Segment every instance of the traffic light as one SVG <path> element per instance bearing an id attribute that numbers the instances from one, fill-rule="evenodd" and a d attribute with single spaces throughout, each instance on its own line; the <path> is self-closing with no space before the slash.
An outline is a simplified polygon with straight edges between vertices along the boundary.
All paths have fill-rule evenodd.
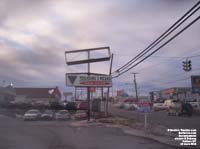
<path id="1" fill-rule="evenodd" d="M 191 71 L 192 69 L 191 65 L 192 66 L 191 64 L 191 60 L 189 60 L 188 63 L 188 71 Z"/>
<path id="2" fill-rule="evenodd" d="M 192 70 L 191 60 L 185 60 L 187 61 L 183 61 L 183 70 L 187 72 Z"/>

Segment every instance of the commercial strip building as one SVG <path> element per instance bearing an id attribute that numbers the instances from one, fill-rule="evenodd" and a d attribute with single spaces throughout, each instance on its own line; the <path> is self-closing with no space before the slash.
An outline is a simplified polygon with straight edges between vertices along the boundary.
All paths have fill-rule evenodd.
<path id="1" fill-rule="evenodd" d="M 61 94 L 58 88 L 59 87 L 54 87 L 56 88 L 15 88 L 16 96 L 14 101 L 17 102 L 23 102 L 27 103 L 36 104 L 49 105 L 49 103 L 54 102 L 59 102 L 59 101 L 61 98 Z"/>
<path id="2" fill-rule="evenodd" d="M 189 87 L 171 87 L 173 88 L 168 88 L 163 90 L 150 92 L 150 99 L 155 102 L 162 102 L 168 99 L 172 99 L 177 100 L 177 99 L 185 102 L 198 102 L 196 101 L 200 102 L 200 95 L 197 93 L 192 93 L 192 89 Z"/>
<path id="3" fill-rule="evenodd" d="M 41 88 L 23 87 L 16 87 L 8 86 L 6 87 L 0 87 L 0 104 L 17 103 L 22 103 L 35 104 L 48 105 L 53 102 L 59 102 L 61 99 L 61 92 L 60 92 L 58 87 L 50 88 Z"/>

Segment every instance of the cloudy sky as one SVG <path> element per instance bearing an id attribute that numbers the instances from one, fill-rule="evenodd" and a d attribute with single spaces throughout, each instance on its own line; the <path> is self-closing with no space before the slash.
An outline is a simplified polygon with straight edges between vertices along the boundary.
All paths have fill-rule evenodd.
<path id="1" fill-rule="evenodd" d="M 1 86 L 4 79 L 7 83 L 11 82 L 16 86 L 33 86 L 42 87 L 59 86 L 62 90 L 66 90 L 65 83 L 65 72 L 84 72 L 86 67 L 84 65 L 68 67 L 65 63 L 64 51 L 105 46 L 110 46 L 111 50 L 114 55 L 113 71 L 118 68 L 136 55 L 161 34 L 197 2 L 197 0 L 111 0 L 107 1 L 97 0 L 61 0 L 57 1 L 53 0 L 0 0 L 0 80 Z M 134 78 L 129 72 L 138 72 L 137 78 L 140 93 L 142 94 L 152 90 L 156 90 L 161 88 L 177 86 L 190 86 L 189 75 L 198 75 L 200 71 L 200 57 L 191 57 L 193 67 L 193 71 L 187 73 L 182 70 L 182 62 L 185 58 L 184 57 L 200 55 L 200 21 L 198 21 L 177 38 L 154 55 L 124 75 L 114 80 L 114 87 L 119 89 L 123 87 L 132 92 L 133 88 L 132 83 Z M 109 62 L 104 63 L 98 63 L 98 65 L 92 65 L 91 72 L 108 73 Z M 198 11 L 186 24 L 188 23 L 200 14 Z M 183 81 L 174 81 L 181 79 Z"/>

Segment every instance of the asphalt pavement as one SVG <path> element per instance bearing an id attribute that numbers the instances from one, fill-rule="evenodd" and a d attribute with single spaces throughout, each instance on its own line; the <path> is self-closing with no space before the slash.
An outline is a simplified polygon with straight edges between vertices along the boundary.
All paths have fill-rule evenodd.
<path id="1" fill-rule="evenodd" d="M 61 121 L 24 121 L 14 118 L 1 115 L 0 114 L 0 149 L 123 149 L 121 148 L 127 149 L 131 149 L 135 148 L 140 149 L 168 149 L 173 148 L 165 145 L 154 141 L 143 138 L 131 136 L 124 133 L 118 128 L 109 128 L 101 126 L 90 126 L 86 127 L 74 126 L 70 125 L 70 121 L 65 122 Z"/>
<path id="2" fill-rule="evenodd" d="M 182 129 L 197 129 L 197 137 L 200 138 L 200 115 L 194 115 L 190 117 L 186 116 L 169 116 L 166 111 L 158 111 L 156 112 L 152 112 L 148 114 L 147 118 L 147 122 L 158 125 L 162 125 L 168 127 L 166 128 L 175 129 L 177 128 Z M 144 115 L 143 113 L 139 113 L 135 111 L 130 111 L 113 107 L 111 103 L 109 106 L 109 112 L 114 115 L 117 116 L 125 117 L 126 118 L 138 120 L 140 122 L 144 122 Z"/>

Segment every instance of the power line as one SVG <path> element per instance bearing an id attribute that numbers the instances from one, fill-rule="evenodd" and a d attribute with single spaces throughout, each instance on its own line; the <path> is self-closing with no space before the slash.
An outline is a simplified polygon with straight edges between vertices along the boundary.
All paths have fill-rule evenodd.
<path id="1" fill-rule="evenodd" d="M 196 54 L 198 55 L 183 56 L 162 56 L 158 55 L 152 56 L 150 57 L 157 58 L 167 58 L 172 59 L 170 58 L 174 59 L 183 58 L 187 58 L 200 57 L 200 54 Z M 117 54 L 115 53 L 114 55 L 128 57 L 133 57 L 131 55 L 121 54 Z"/>
<path id="2" fill-rule="evenodd" d="M 177 59 L 175 58 L 187 58 L 200 57 L 200 55 L 193 55 L 191 56 L 183 56 L 185 57 L 181 56 L 183 57 L 179 56 L 171 56 L 173 57 L 167 56 L 151 56 L 155 58 L 157 57 L 158 58 L 171 58 L 169 59 L 173 58 Z"/>
<path id="3" fill-rule="evenodd" d="M 176 29 L 184 22 L 196 12 L 200 7 L 199 7 L 195 10 L 194 11 L 192 10 L 200 4 L 200 1 L 196 4 L 187 12 L 177 21 L 168 29 L 160 36 L 152 43 L 140 53 L 135 57 L 124 65 L 115 71 L 118 72 L 122 69 L 123 70 L 130 66 L 131 65 L 136 61 L 133 60 L 140 58 L 149 51 L 153 48 L 165 38 L 170 34 Z M 193 11 L 187 18 L 186 16 L 192 11 Z M 182 21 L 181 21 L 184 17 L 185 19 Z"/>
<path id="4" fill-rule="evenodd" d="M 186 57 L 174 56 L 170 57 L 172 56 L 163 56 L 155 55 L 157 56 L 153 56 L 151 57 L 160 58 L 184 58 Z M 119 54 L 114 54 L 114 55 L 128 57 L 133 57 L 131 55 Z"/>
<path id="5" fill-rule="evenodd" d="M 159 64 L 155 64 L 151 65 L 146 68 L 147 67 L 141 69 L 144 69 L 144 71 L 151 69 L 155 68 L 154 69 L 156 68 L 154 67 L 159 67 L 160 66 L 164 63 L 169 63 L 167 62 L 159 62 Z M 182 59 L 183 58 L 199 57 L 200 55 L 195 55 L 197 56 L 193 55 L 195 56 L 181 57 L 177 57 L 176 60 L 178 60 L 178 61 Z M 161 75 L 167 75 L 165 74 L 173 75 L 167 72 L 162 72 L 164 73 L 156 72 L 159 73 Z M 192 69 L 190 72 L 200 71 L 200 69 Z M 138 69 L 137 71 L 139 71 L 139 72 L 143 70 Z M 170 62 L 174 62 L 172 61 L 170 60 Z M 180 75 L 178 74 L 177 74 L 175 75 Z M 155 80 L 154 80 L 152 81 L 157 81 Z"/>
<path id="6" fill-rule="evenodd" d="M 187 17 L 180 23 L 179 22 L 193 10 L 200 2 L 200 0 L 196 5 L 192 7 L 189 11 L 176 22 L 165 32 L 159 37 L 150 45 L 140 53 L 134 58 L 126 64 L 122 66 L 122 67 L 117 70 L 118 71 L 125 69 L 128 67 L 144 55 L 148 52 L 158 44 L 169 35 L 175 30 L 182 24 L 197 11 L 200 7 L 199 7 L 195 10 Z M 171 28 L 176 27 L 173 29 Z"/>
<path id="7" fill-rule="evenodd" d="M 173 36 L 163 44 L 151 53 L 135 64 L 124 71 L 119 73 L 118 75 L 113 77 L 114 78 L 115 78 L 123 74 L 139 64 L 148 58 L 162 48 L 178 36 L 184 31 L 197 21 L 200 19 L 200 16 L 199 16 L 191 22 L 181 30 Z"/>
<path id="8" fill-rule="evenodd" d="M 153 88 L 154 89 L 159 88 L 161 87 L 155 87 L 155 85 L 164 85 L 174 83 L 183 81 L 191 79 L 191 77 L 183 77 L 185 78 L 177 79 L 165 82 L 162 82 L 158 83 L 160 82 L 155 82 L 156 80 L 151 81 L 155 83 L 156 84 L 152 85 L 140 86 L 140 88 L 148 88 L 152 89 Z M 192 70 L 195 71 L 200 71 L 200 69 L 194 69 L 196 70 Z M 139 89 L 142 91 L 144 91 L 144 89 Z"/>
<path id="9" fill-rule="evenodd" d="M 180 23 L 179 24 L 178 26 L 177 26 L 167 34 L 161 39 L 158 41 L 160 42 L 158 42 L 149 49 L 148 50 L 144 50 L 146 51 L 144 52 L 134 60 L 126 66 L 120 70 L 122 71 L 126 69 L 139 59 L 143 57 L 144 55 L 150 51 L 163 40 L 169 35 L 182 24 L 185 20 L 189 18 L 191 16 L 189 16 Z M 200 8 L 199 6 L 198 9 Z"/>
<path id="10" fill-rule="evenodd" d="M 181 81 L 183 81 L 191 78 L 189 77 L 185 77 L 181 79 L 176 79 L 171 81 L 165 82 L 157 82 L 156 78 L 155 80 L 150 80 L 150 82 L 155 83 L 157 83 L 154 85 L 162 85 L 169 84 Z M 146 85 L 144 86 L 141 87 L 148 88 L 153 87 L 153 85 Z M 193 72 L 200 71 L 200 69 L 194 69 L 190 72 Z M 181 74 L 177 74 L 175 75 L 180 77 Z"/>

